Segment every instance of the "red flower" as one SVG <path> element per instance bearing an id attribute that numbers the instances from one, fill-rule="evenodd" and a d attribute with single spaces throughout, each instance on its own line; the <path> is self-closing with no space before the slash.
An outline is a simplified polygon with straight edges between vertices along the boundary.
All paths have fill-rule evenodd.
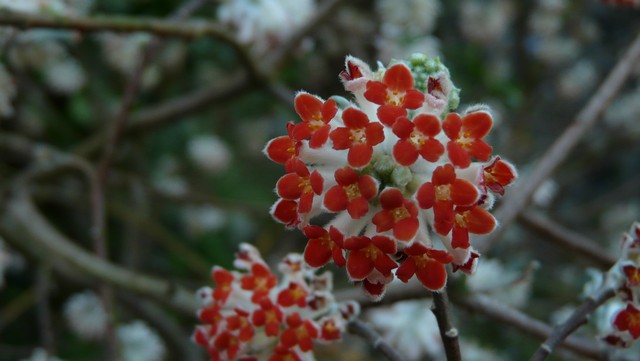
<path id="1" fill-rule="evenodd" d="M 496 226 L 496 220 L 489 212 L 480 206 L 474 205 L 475 206 L 456 207 L 454 211 L 454 217 L 452 237 L 452 248 L 469 248 L 469 233 L 478 234 L 487 234 L 492 232 Z"/>
<path id="2" fill-rule="evenodd" d="M 636 267 L 632 265 L 627 265 L 623 267 L 623 271 L 627 279 L 627 283 L 626 283 L 628 287 L 635 287 L 640 286 L 640 268 Z"/>
<path id="3" fill-rule="evenodd" d="M 237 335 L 238 339 L 242 342 L 247 342 L 253 338 L 254 332 L 254 327 L 249 320 L 249 313 L 239 308 L 234 309 L 236 314 L 230 316 L 226 318 L 227 325 L 226 329 L 229 331 L 237 331 Z"/>
<path id="4" fill-rule="evenodd" d="M 223 318 L 221 313 L 222 305 L 219 303 L 213 303 L 207 307 L 203 308 L 198 311 L 198 316 L 202 323 L 208 324 L 213 327 L 212 333 L 216 333 L 218 324 Z"/>
<path id="5" fill-rule="evenodd" d="M 373 147 L 384 140 L 384 133 L 382 125 L 376 122 L 370 123 L 366 114 L 355 108 L 351 107 L 342 112 L 342 117 L 345 127 L 341 127 L 336 129 L 331 132 L 330 137 L 333 142 L 333 148 L 337 150 L 349 149 L 348 156 L 348 161 L 351 166 L 356 167 L 362 167 L 368 164 L 371 159 L 373 152 Z"/>
<path id="6" fill-rule="evenodd" d="M 627 306 L 625 310 L 621 310 L 616 316 L 613 323 L 616 328 L 621 331 L 627 331 L 631 334 L 634 339 L 640 338 L 640 310 L 636 309 L 631 303 L 627 303 Z"/>
<path id="7" fill-rule="evenodd" d="M 308 213 L 312 208 L 314 193 L 318 195 L 322 193 L 323 185 L 324 181 L 320 173 L 314 170 L 311 174 L 304 163 L 295 157 L 286 162 L 286 169 L 288 173 L 281 177 L 278 181 L 276 185 L 277 194 L 284 199 L 293 200 L 299 199 L 297 212 L 301 213 Z"/>
<path id="8" fill-rule="evenodd" d="M 308 290 L 300 284 L 296 282 L 291 281 L 288 287 L 284 289 L 278 294 L 277 301 L 278 304 L 284 307 L 290 307 L 294 305 L 303 308 L 307 306 L 307 297 L 309 294 Z"/>
<path id="9" fill-rule="evenodd" d="M 280 307 L 272 303 L 270 299 L 266 298 L 263 298 L 260 303 L 261 308 L 254 311 L 252 315 L 252 321 L 254 325 L 258 327 L 263 326 L 265 327 L 265 332 L 267 336 L 277 336 L 280 330 L 280 326 L 283 320 L 283 313 Z"/>
<path id="10" fill-rule="evenodd" d="M 253 263 L 251 267 L 251 274 L 244 275 L 241 279 L 241 288 L 245 290 L 249 290 L 253 292 L 251 299 L 252 303 L 260 303 L 261 299 L 268 296 L 270 290 L 278 284 L 277 277 L 271 273 L 270 269 L 265 265 L 261 263 Z"/>
<path id="11" fill-rule="evenodd" d="M 378 117 L 382 123 L 388 126 L 392 126 L 398 117 L 407 116 L 407 109 L 416 109 L 421 107 L 424 101 L 424 94 L 417 90 L 413 89 L 414 85 L 413 77 L 408 67 L 403 64 L 395 64 L 385 72 L 382 82 L 378 81 L 369 81 L 367 84 L 367 89 L 364 95 L 366 99 L 380 106 L 377 111 Z"/>
<path id="12" fill-rule="evenodd" d="M 223 268 L 218 266 L 214 266 L 212 273 L 212 277 L 215 282 L 217 287 L 213 290 L 213 298 L 217 301 L 223 303 L 227 300 L 232 291 L 232 283 L 235 279 L 235 276 L 229 271 Z"/>
<path id="13" fill-rule="evenodd" d="M 401 165 L 408 166 L 412 165 L 417 159 L 419 155 L 428 161 L 433 162 L 437 161 L 444 152 L 444 146 L 437 140 L 433 138 L 439 134 L 441 129 L 440 120 L 435 116 L 431 114 L 418 114 L 412 123 L 407 117 L 399 117 L 395 122 L 393 126 L 393 132 L 401 139 L 394 145 L 393 152 L 394 159 Z"/>
<path id="14" fill-rule="evenodd" d="M 504 188 L 512 183 L 518 175 L 514 167 L 510 163 L 503 161 L 500 157 L 496 157 L 492 163 L 484 168 L 484 185 L 492 191 L 500 195 L 504 195 Z"/>
<path id="15" fill-rule="evenodd" d="M 355 236 L 349 238 L 344 241 L 344 248 L 351 251 L 348 256 L 346 265 L 348 273 L 351 279 L 356 280 L 361 280 L 367 277 L 375 268 L 385 276 L 391 275 L 391 270 L 397 267 L 396 263 L 389 255 L 395 254 L 397 250 L 395 241 L 385 236 L 375 236 L 371 238 L 364 236 Z"/>
<path id="16" fill-rule="evenodd" d="M 230 360 L 234 359 L 238 352 L 240 348 L 241 340 L 240 342 L 239 337 L 227 331 L 223 331 L 216 337 L 214 341 L 212 346 L 208 350 L 213 360 L 219 360 L 226 359 Z M 220 355 L 224 352 L 226 352 L 227 357 L 223 358 Z"/>
<path id="17" fill-rule="evenodd" d="M 319 334 L 318 328 L 311 320 L 307 319 L 303 320 L 299 314 L 296 312 L 286 317 L 286 323 L 288 327 L 282 333 L 281 338 L 281 342 L 285 347 L 290 348 L 296 345 L 304 352 L 312 350 L 313 346 L 312 340 L 318 338 Z"/>
<path id="18" fill-rule="evenodd" d="M 339 212 L 346 209 L 353 219 L 358 219 L 365 215 L 369 209 L 369 201 L 377 195 L 378 189 L 378 185 L 374 178 L 368 175 L 359 176 L 354 170 L 349 167 L 345 167 L 335 170 L 335 179 L 338 184 L 329 189 L 324 197 L 324 204 L 327 209 L 333 212 Z"/>
<path id="19" fill-rule="evenodd" d="M 387 188 L 380 194 L 379 201 L 383 209 L 374 215 L 372 221 L 376 226 L 376 232 L 383 232 L 393 229 L 393 234 L 396 239 L 403 241 L 408 241 L 414 238 L 417 232 L 419 226 L 419 222 L 417 218 L 418 212 L 417 206 L 411 201 L 404 198 L 401 191 L 395 188 Z"/>
<path id="20" fill-rule="evenodd" d="M 340 267 L 344 266 L 346 262 L 343 253 L 342 245 L 343 241 L 343 236 L 338 229 L 332 226 L 329 231 L 319 226 L 313 225 L 308 225 L 303 230 L 304 234 L 309 240 L 304 251 L 304 259 L 311 267 L 321 267 L 327 264 L 333 258 L 334 263 Z"/>
<path id="21" fill-rule="evenodd" d="M 302 359 L 296 350 L 280 345 L 279 345 L 274 348 L 274 352 L 267 361 L 302 361 Z"/>
<path id="22" fill-rule="evenodd" d="M 338 320 L 332 317 L 328 317 L 321 321 L 320 330 L 320 339 L 324 341 L 333 341 L 340 340 L 342 335 L 342 329 L 338 325 Z"/>
<path id="23" fill-rule="evenodd" d="M 458 113 L 449 113 L 446 117 L 442 126 L 445 133 L 450 140 L 447 144 L 447 152 L 450 160 L 456 167 L 465 168 L 470 165 L 471 156 L 481 161 L 488 161 L 493 148 L 482 140 L 488 133 L 491 129 L 493 121 L 489 113 L 478 111 L 467 114 L 463 119 Z"/>
<path id="24" fill-rule="evenodd" d="M 408 257 L 404 260 L 396 271 L 396 277 L 406 283 L 415 274 L 419 281 L 428 289 L 434 291 L 441 290 L 446 285 L 447 274 L 445 264 L 451 263 L 453 259 L 451 255 L 444 251 L 427 248 L 424 244 L 415 243 L 403 250 Z"/>
<path id="25" fill-rule="evenodd" d="M 335 101 L 331 99 L 324 101 L 314 96 L 304 92 L 300 92 L 296 97 L 294 103 L 296 111 L 303 121 L 295 125 L 292 134 L 292 138 L 299 141 L 305 139 L 311 138 L 308 145 L 312 148 L 318 148 L 325 144 L 328 138 L 330 130 L 329 123 L 337 113 L 338 109 Z"/>
<path id="26" fill-rule="evenodd" d="M 452 265 L 453 271 L 454 272 L 458 271 L 459 270 L 463 272 L 464 273 L 471 275 L 475 273 L 480 255 L 478 252 L 472 250 L 468 260 L 462 265 L 458 265 L 454 264 Z"/>
<path id="27" fill-rule="evenodd" d="M 462 179 L 458 179 L 453 166 L 449 164 L 437 167 L 433 174 L 431 182 L 424 183 L 417 191 L 416 196 L 419 206 L 424 209 L 434 208 L 434 226 L 436 231 L 442 235 L 447 235 L 453 226 L 454 220 L 454 205 L 459 206 L 472 206 L 477 200 L 479 195 L 476 187 L 471 183 Z"/>
<path id="28" fill-rule="evenodd" d="M 287 129 L 288 135 L 277 137 L 268 142 L 264 151 L 269 159 L 275 162 L 284 165 L 289 160 L 298 156 L 301 144 L 298 140 L 294 139 L 292 135 L 295 125 L 291 122 L 287 124 Z"/>
<path id="29" fill-rule="evenodd" d="M 286 225 L 287 227 L 292 228 L 298 225 L 301 220 L 298 211 L 298 201 L 294 200 L 283 199 L 279 199 L 272 207 L 270 211 L 271 214 L 274 219 Z"/>
<path id="30" fill-rule="evenodd" d="M 373 282 L 365 278 L 362 282 L 362 287 L 364 291 L 373 301 L 377 301 L 381 299 L 384 295 L 387 287 L 387 283 L 381 282 Z"/>

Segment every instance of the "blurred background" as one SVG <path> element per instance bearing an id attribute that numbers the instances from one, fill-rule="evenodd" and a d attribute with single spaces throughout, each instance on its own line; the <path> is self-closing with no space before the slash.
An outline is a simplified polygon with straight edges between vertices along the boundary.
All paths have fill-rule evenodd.
<path id="1" fill-rule="evenodd" d="M 99 281 L 56 264 L 56 257 L 37 247 L 6 213 L 16 189 L 37 168 L 41 173 L 26 185 L 41 215 L 77 245 L 94 253 L 91 188 L 80 167 L 55 163 L 67 155 L 97 167 L 111 151 L 104 198 L 106 254 L 112 263 L 194 290 L 211 283 L 210 266 L 230 267 L 239 243 L 252 242 L 272 264 L 289 252 L 301 252 L 307 242 L 299 231 L 288 231 L 270 218 L 269 208 L 276 198 L 273 189 L 284 169 L 265 158 L 261 150 L 270 139 L 286 133 L 285 123 L 298 120 L 291 100 L 300 89 L 327 98 L 332 95 L 347 96 L 338 78 L 348 53 L 373 65 L 406 58 L 416 51 L 441 58 L 461 92 L 461 109 L 480 102 L 491 106 L 496 123 L 489 137 L 496 152 L 517 166 L 522 179 L 580 111 L 640 31 L 640 8 L 592 0 L 376 0 L 229 0 L 192 2 L 188 17 L 193 24 L 218 25 L 228 36 L 167 37 L 159 41 L 147 32 L 84 31 L 80 28 L 58 29 L 5 27 L 7 18 L 50 15 L 60 17 L 125 16 L 136 24 L 152 18 L 167 18 L 188 1 L 160 0 L 0 0 L 0 259 L 0 360 L 47 360 L 46 349 L 61 360 L 106 360 L 101 324 L 106 316 L 97 297 Z M 477 277 L 453 277 L 451 289 L 463 300 L 467 291 L 490 295 L 550 325 L 579 302 L 591 268 L 607 269 L 606 257 L 616 259 L 621 235 L 640 214 L 640 63 L 613 102 L 557 171 L 539 187 L 525 213 L 483 257 Z M 188 338 L 197 320 L 167 304 L 167 300 L 148 298 L 115 286 L 111 311 L 124 360 L 205 360 Z M 541 342 L 488 317 L 453 305 L 465 360 L 526 360 Z M 444 359 L 428 300 L 373 307 L 365 316 L 401 348 L 416 349 L 407 359 Z M 603 251 L 605 261 L 589 258 L 553 243 L 536 216 L 589 238 Z M 316 356 L 324 361 L 382 359 L 362 341 L 357 340 L 317 348 Z M 114 149 L 108 150 L 115 121 L 127 118 Z M 333 275 L 337 289 L 351 289 L 342 270 Z M 603 332 L 595 321 L 579 332 L 590 338 Z M 585 357 L 561 352 L 552 359 L 581 360 Z M 73 325 L 78 317 L 88 322 Z M 130 105 L 126 93 L 133 90 Z"/>

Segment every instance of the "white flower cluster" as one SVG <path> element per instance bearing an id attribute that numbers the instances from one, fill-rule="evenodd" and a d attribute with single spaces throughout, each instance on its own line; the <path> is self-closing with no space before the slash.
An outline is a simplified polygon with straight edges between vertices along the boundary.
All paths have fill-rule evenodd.
<path id="1" fill-rule="evenodd" d="M 461 5 L 460 10 L 460 24 L 462 33 L 464 37 L 473 42 L 481 44 L 490 44 L 497 41 L 507 33 L 514 16 L 514 10 L 512 2 L 505 0 L 491 0 L 487 1 L 473 0 L 464 0 Z"/>
<path id="2" fill-rule="evenodd" d="M 154 330 L 153 330 L 143 322 L 138 320 L 123 326 L 119 326 L 116 331 L 121 350 L 121 357 L 122 361 L 158 361 L 163 360 L 167 352 L 166 347 L 161 339 Z"/>
<path id="3" fill-rule="evenodd" d="M 378 58 L 384 62 L 388 62 L 394 58 L 406 58 L 415 53 L 423 53 L 433 57 L 440 55 L 438 39 L 431 35 L 436 25 L 436 21 L 441 12 L 441 3 L 437 0 L 412 0 L 404 2 L 400 5 L 397 1 L 389 0 L 377 0 L 376 5 L 376 10 L 382 22 L 379 35 L 375 43 L 378 50 Z"/>
<path id="4" fill-rule="evenodd" d="M 84 292 L 75 294 L 68 299 L 64 306 L 64 316 L 69 326 L 76 335 L 82 339 L 89 340 L 94 340 L 102 338 L 106 332 L 108 321 L 108 316 L 100 299 L 93 291 L 85 291 Z"/>
<path id="5" fill-rule="evenodd" d="M 532 271 L 535 266 L 535 264 L 523 273 L 507 269 L 496 259 L 487 259 L 479 263 L 475 274 L 467 279 L 467 286 L 472 292 L 487 294 L 503 303 L 516 307 L 520 307 L 524 306 L 529 298 L 532 284 Z"/>
<path id="6" fill-rule="evenodd" d="M 48 354 L 44 349 L 40 348 L 35 348 L 37 349 L 34 349 L 30 357 L 20 360 L 21 361 L 62 361 L 62 360 L 56 357 L 50 356 Z"/>
<path id="7" fill-rule="evenodd" d="M 232 29 L 241 43 L 252 44 L 254 52 L 261 54 L 286 40 L 298 29 L 305 24 L 315 11 L 316 7 L 315 0 L 226 0 L 218 7 L 218 20 Z"/>

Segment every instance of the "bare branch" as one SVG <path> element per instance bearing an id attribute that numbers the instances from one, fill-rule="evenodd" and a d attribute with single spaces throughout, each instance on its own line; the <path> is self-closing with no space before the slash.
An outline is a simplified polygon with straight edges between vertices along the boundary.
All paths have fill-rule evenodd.
<path id="1" fill-rule="evenodd" d="M 459 338 L 458 331 L 453 325 L 449 309 L 449 299 L 445 288 L 440 292 L 432 292 L 433 300 L 433 306 L 432 310 L 436 318 L 441 337 L 444 347 L 446 356 L 448 361 L 458 361 L 462 360 L 458 338 Z"/>
<path id="2" fill-rule="evenodd" d="M 349 322 L 347 327 L 349 332 L 364 338 L 368 342 L 376 349 L 380 351 L 389 361 L 404 361 L 403 357 L 392 347 L 384 341 L 382 337 L 368 324 L 358 319 Z"/>
<path id="3" fill-rule="evenodd" d="M 490 248 L 492 244 L 501 237 L 505 229 L 514 221 L 527 205 L 532 195 L 535 191 L 569 155 L 585 134 L 596 123 L 600 116 L 622 87 L 640 60 L 640 35 L 638 35 L 620 60 L 586 105 L 577 115 L 573 122 L 540 159 L 528 178 L 524 179 L 509 192 L 501 206 L 496 210 L 495 215 L 502 225 L 495 232 L 478 240 L 476 244 L 478 249 L 483 252 Z"/>
<path id="4" fill-rule="evenodd" d="M 562 343 L 565 338 L 581 326 L 586 323 L 590 314 L 597 308 L 615 295 L 615 290 L 609 287 L 605 287 L 594 297 L 588 297 L 581 305 L 577 307 L 568 320 L 554 329 L 552 333 L 540 346 L 536 352 L 529 361 L 543 361 L 550 355 L 558 344 Z"/>
<path id="5" fill-rule="evenodd" d="M 546 239 L 553 241 L 559 245 L 566 248 L 571 251 L 582 255 L 596 263 L 603 269 L 608 269 L 617 261 L 614 257 L 610 255 L 608 251 L 599 246 L 596 242 L 582 235 L 572 231 L 544 216 L 530 211 L 521 214 L 520 220 L 527 226 L 548 237 Z"/>

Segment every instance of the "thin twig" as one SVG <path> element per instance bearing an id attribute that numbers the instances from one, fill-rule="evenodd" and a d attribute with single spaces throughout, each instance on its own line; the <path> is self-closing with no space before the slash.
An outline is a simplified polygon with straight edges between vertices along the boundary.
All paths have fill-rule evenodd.
<path id="1" fill-rule="evenodd" d="M 42 345 L 49 355 L 55 354 L 55 340 L 50 303 L 50 293 L 51 287 L 50 276 L 50 267 L 46 264 L 40 264 L 37 269 L 36 283 L 37 303 L 38 327 Z"/>
<path id="2" fill-rule="evenodd" d="M 387 343 L 384 340 L 370 325 L 358 319 L 349 322 L 347 327 L 349 332 L 363 338 L 372 345 L 375 349 L 380 351 L 389 361 L 403 361 L 404 359 L 396 350 Z"/>
<path id="3" fill-rule="evenodd" d="M 502 204 L 495 212 L 495 216 L 501 222 L 501 227 L 489 236 L 485 236 L 476 242 L 477 248 L 482 252 L 488 250 L 494 242 L 500 238 L 503 233 L 525 208 L 532 195 L 535 191 L 569 155 L 588 130 L 592 128 L 603 112 L 620 90 L 640 60 L 640 35 L 638 35 L 620 60 L 586 105 L 577 115 L 575 119 L 571 124 L 540 159 L 528 178 L 522 181 L 509 191 Z"/>
<path id="4" fill-rule="evenodd" d="M 450 313 L 448 296 L 446 290 L 442 290 L 441 292 L 432 292 L 433 300 L 433 305 L 432 309 L 437 321 L 446 356 L 448 361 L 462 361 L 459 343 L 459 334 L 457 329 L 453 325 Z"/>
<path id="5" fill-rule="evenodd" d="M 530 211 L 526 211 L 521 214 L 520 219 L 525 225 L 545 235 L 547 239 L 554 241 L 559 245 L 566 248 L 571 251 L 582 255 L 596 263 L 603 269 L 608 269 L 617 261 L 614 257 L 610 255 L 608 251 L 599 246 L 596 242 L 582 235 L 572 231 L 555 222 L 547 217 Z"/>
<path id="6" fill-rule="evenodd" d="M 586 323 L 590 314 L 597 308 L 609 299 L 615 296 L 615 290 L 610 287 L 606 287 L 593 297 L 588 297 L 582 304 L 577 307 L 568 320 L 554 328 L 552 333 L 540 346 L 536 352 L 529 361 L 543 361 L 550 355 L 558 344 L 562 343 L 565 338 L 581 326 Z"/>
<path id="7" fill-rule="evenodd" d="M 528 334 L 541 339 L 547 338 L 552 334 L 553 330 L 550 326 L 521 312 L 507 305 L 499 303 L 487 296 L 479 295 L 465 295 L 451 299 L 455 304 L 469 311 L 481 314 L 503 324 L 508 325 Z M 607 352 L 591 340 L 584 339 L 574 336 L 570 336 L 562 341 L 557 345 L 589 359 L 608 361 Z"/>

